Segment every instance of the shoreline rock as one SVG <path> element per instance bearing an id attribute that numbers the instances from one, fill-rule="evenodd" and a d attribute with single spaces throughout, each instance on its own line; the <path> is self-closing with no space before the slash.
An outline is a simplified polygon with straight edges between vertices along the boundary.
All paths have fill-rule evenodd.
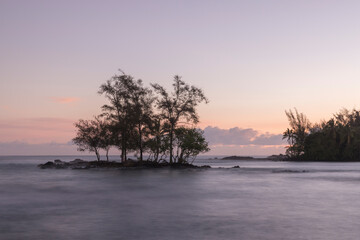
<path id="1" fill-rule="evenodd" d="M 87 161 L 80 159 L 76 159 L 69 162 L 62 161 L 58 159 L 47 162 L 43 164 L 39 164 L 38 167 L 42 169 L 68 169 L 81 170 L 93 168 L 106 168 L 129 169 L 143 169 L 166 168 L 177 169 L 200 168 L 212 168 L 208 165 L 199 166 L 188 163 L 177 163 L 171 164 L 167 162 L 160 163 L 156 162 L 148 161 L 127 161 L 123 163 L 112 161 Z"/>

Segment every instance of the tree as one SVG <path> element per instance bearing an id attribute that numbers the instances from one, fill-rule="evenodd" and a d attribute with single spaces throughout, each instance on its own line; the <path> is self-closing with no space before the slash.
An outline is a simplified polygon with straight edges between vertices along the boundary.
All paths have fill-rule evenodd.
<path id="1" fill-rule="evenodd" d="M 287 138 L 289 145 L 287 152 L 289 157 L 292 158 L 306 160 L 329 161 L 352 161 L 360 159 L 360 111 L 353 109 L 355 110 L 350 111 L 346 109 L 342 109 L 337 113 L 328 121 L 323 121 L 319 124 L 315 124 L 310 127 L 310 124 L 305 115 L 298 113 L 295 108 L 295 114 L 291 110 L 285 114 L 287 114 L 290 124 L 291 129 L 287 129 L 282 137 Z"/>
<path id="2" fill-rule="evenodd" d="M 339 158 L 346 160 L 352 160 L 360 158 L 360 144 L 359 146 L 360 138 L 360 112 L 354 109 L 350 111 L 346 109 L 341 109 L 340 112 L 334 115 L 336 128 L 337 133 L 338 137 Z"/>
<path id="3" fill-rule="evenodd" d="M 149 123 L 148 127 L 149 133 L 149 137 L 146 142 L 146 146 L 149 151 L 149 159 L 150 159 L 156 162 L 163 159 L 163 157 L 166 157 L 166 152 L 169 147 L 168 140 L 168 136 L 164 134 L 166 133 L 169 128 L 167 124 L 163 124 L 162 122 L 163 122 L 159 115 L 153 114 Z"/>
<path id="4" fill-rule="evenodd" d="M 132 101 L 132 97 L 138 88 L 136 83 L 131 76 L 123 74 L 121 75 L 116 75 L 114 76 L 104 84 L 100 86 L 99 94 L 104 94 L 107 99 L 109 100 L 110 104 L 106 104 L 102 106 L 103 113 L 109 120 L 113 122 L 114 129 L 113 129 L 116 134 L 117 138 L 117 145 L 121 151 L 121 160 L 126 162 L 127 156 L 127 150 L 133 148 L 131 137 L 133 135 L 134 127 L 133 115 L 134 105 Z"/>
<path id="5" fill-rule="evenodd" d="M 173 163 L 173 150 L 175 146 L 181 155 L 176 155 L 176 161 L 183 161 L 208 149 L 207 144 L 201 133 L 196 130 L 176 130 L 181 123 L 185 121 L 189 124 L 198 124 L 199 118 L 195 107 L 202 102 L 208 102 L 201 89 L 189 85 L 182 81 L 179 76 L 175 76 L 173 85 L 174 89 L 173 93 L 168 93 L 163 87 L 157 84 L 151 85 L 157 94 L 158 98 L 154 97 L 152 90 L 144 86 L 141 80 L 135 81 L 133 77 L 122 72 L 122 75 L 115 75 L 105 83 L 101 85 L 98 93 L 105 96 L 109 103 L 102 106 L 102 114 L 91 121 L 80 120 L 76 125 L 78 129 L 78 135 L 74 140 L 79 146 L 79 150 L 83 150 L 87 149 L 96 153 L 98 160 L 100 160 L 99 149 L 105 149 L 107 160 L 110 147 L 115 146 L 121 150 L 121 162 L 127 161 L 127 151 L 134 151 L 140 154 L 139 160 L 143 162 L 143 154 L 146 150 L 150 153 L 148 159 L 155 161 L 163 160 L 170 156 L 170 163 Z M 193 149 L 189 146 L 194 143 Z M 159 110 L 155 112 L 155 107 Z"/>
<path id="6" fill-rule="evenodd" d="M 101 119 L 101 116 L 96 117 L 96 119 L 98 121 L 99 133 L 100 142 L 99 144 L 100 148 L 105 150 L 106 154 L 106 158 L 108 162 L 109 160 L 109 156 L 108 156 L 111 146 L 115 144 L 113 130 L 112 132 L 113 127 L 112 123 L 107 119 Z"/>
<path id="7" fill-rule="evenodd" d="M 304 147 L 305 139 L 309 133 L 309 131 L 311 127 L 311 123 L 303 113 L 299 113 L 295 107 L 295 109 L 294 113 L 291 109 L 289 111 L 285 111 L 286 115 L 287 116 L 289 121 L 290 129 L 288 128 L 283 134 L 283 139 L 287 139 L 289 146 L 287 150 L 287 153 L 289 157 L 294 157 L 298 158 L 300 155 L 304 153 Z"/>
<path id="8" fill-rule="evenodd" d="M 156 101 L 157 107 L 160 111 L 160 115 L 162 119 L 166 121 L 170 125 L 169 134 L 169 145 L 170 163 L 173 163 L 173 148 L 174 132 L 177 126 L 181 120 L 185 120 L 189 123 L 198 123 L 199 119 L 198 115 L 196 111 L 196 107 L 199 103 L 203 102 L 208 103 L 208 101 L 204 94 L 202 90 L 196 87 L 186 84 L 179 76 L 175 76 L 173 85 L 174 91 L 169 94 L 163 87 L 158 84 L 151 84 L 155 91 L 161 97 Z"/>
<path id="9" fill-rule="evenodd" d="M 196 156 L 201 153 L 207 152 L 210 150 L 204 136 L 203 137 L 204 132 L 200 129 L 192 128 L 178 127 L 180 128 L 175 129 L 175 138 L 176 154 L 174 158 L 179 163 L 187 162 L 189 158 L 195 159 Z"/>
<path id="10" fill-rule="evenodd" d="M 99 150 L 101 147 L 101 135 L 100 131 L 99 123 L 97 119 L 93 120 L 84 120 L 80 119 L 76 124 L 75 122 L 75 126 L 77 129 L 77 133 L 76 137 L 72 140 L 77 146 L 78 144 L 78 149 L 79 151 L 83 151 L 87 150 L 91 152 L 95 152 L 98 161 L 100 161 L 100 157 Z"/>
<path id="11" fill-rule="evenodd" d="M 144 143 L 144 139 L 149 137 L 150 131 L 149 127 L 150 127 L 153 114 L 153 105 L 155 98 L 154 98 L 150 89 L 144 87 L 141 80 L 138 80 L 135 84 L 136 87 L 134 89 L 131 93 L 130 97 L 133 105 L 132 115 L 132 119 L 135 125 L 136 132 L 135 136 L 137 145 L 137 149 L 139 150 L 140 156 L 140 161 L 143 161 Z"/>

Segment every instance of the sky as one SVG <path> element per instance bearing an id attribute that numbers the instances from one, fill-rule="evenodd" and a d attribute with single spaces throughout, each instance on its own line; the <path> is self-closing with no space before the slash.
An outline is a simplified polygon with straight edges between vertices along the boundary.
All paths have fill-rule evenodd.
<path id="1" fill-rule="evenodd" d="M 80 119 L 89 119 L 101 112 L 100 108 L 107 100 L 97 93 L 99 86 L 121 69 L 126 73 L 143 80 L 145 84 L 158 83 L 170 89 L 174 75 L 181 75 L 184 81 L 203 89 L 210 102 L 199 106 L 200 124 L 211 146 L 211 154 L 263 155 L 284 153 L 286 142 L 281 140 L 281 135 L 288 126 L 285 110 L 296 108 L 307 115 L 312 122 L 328 119 L 342 108 L 360 108 L 360 67 L 360 26 L 360 1 L 305 0 L 301 1 L 270 0 L 228 1 L 195 0 L 189 1 L 135 1 L 85 1 L 75 0 L 69 1 L 1 0 L 0 8 L 0 155 L 76 154 L 76 147 L 70 143 L 75 134 L 74 122 Z"/>

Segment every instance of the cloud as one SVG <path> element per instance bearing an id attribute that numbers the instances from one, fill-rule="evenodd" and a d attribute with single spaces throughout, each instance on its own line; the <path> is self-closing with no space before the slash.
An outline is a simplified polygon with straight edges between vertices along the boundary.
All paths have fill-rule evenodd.
<path id="1" fill-rule="evenodd" d="M 212 145 L 214 146 L 210 146 L 211 150 L 207 155 L 219 155 L 228 156 L 232 155 L 255 156 L 269 156 L 275 154 L 280 154 L 280 153 L 284 154 L 285 150 L 284 146 L 282 145 Z"/>
<path id="2" fill-rule="evenodd" d="M 0 105 L 0 109 L 3 110 L 10 110 L 10 107 L 7 105 Z"/>
<path id="3" fill-rule="evenodd" d="M 259 131 L 255 130 L 251 128 L 244 129 L 236 127 L 228 129 L 223 129 L 216 127 L 209 126 L 204 129 L 204 134 L 210 145 L 233 145 L 237 146 L 246 145 L 262 145 L 266 146 L 277 145 L 283 145 L 286 143 L 282 139 L 282 134 L 269 134 L 271 133 L 260 134 Z"/>
<path id="4" fill-rule="evenodd" d="M 262 134 L 257 136 L 252 142 L 252 144 L 257 145 L 283 145 L 287 143 L 282 139 L 283 135 L 281 134 L 273 134 L 265 133 L 267 134 Z"/>
<path id="5" fill-rule="evenodd" d="M 76 102 L 80 100 L 79 98 L 75 97 L 51 97 L 50 99 L 54 102 L 63 104 Z"/>
<path id="6" fill-rule="evenodd" d="M 0 120 L 0 155 L 43 155 L 80 154 L 76 151 L 76 147 L 69 140 L 75 136 L 75 131 L 72 119 L 52 118 L 33 118 L 29 119 Z M 278 134 L 262 133 L 251 128 L 244 129 L 236 127 L 228 129 L 222 129 L 218 127 L 213 127 L 209 126 L 204 129 L 204 134 L 212 150 L 207 154 L 220 155 L 269 155 L 273 154 L 284 153 L 286 142 L 282 140 L 282 135 Z"/>

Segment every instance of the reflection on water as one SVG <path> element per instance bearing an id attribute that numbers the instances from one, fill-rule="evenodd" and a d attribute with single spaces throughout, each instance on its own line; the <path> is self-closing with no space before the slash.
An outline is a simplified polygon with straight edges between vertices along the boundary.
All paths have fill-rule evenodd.
<path id="1" fill-rule="evenodd" d="M 359 224 L 360 220 L 360 163 L 289 163 L 285 162 L 200 160 L 197 164 L 207 164 L 218 167 L 227 167 L 238 165 L 242 168 L 174 170 L 157 169 L 153 170 L 67 170 L 37 169 L 36 164 L 50 159 L 18 159 L 0 159 L 0 239 L 357 239 L 360 234 Z"/>

